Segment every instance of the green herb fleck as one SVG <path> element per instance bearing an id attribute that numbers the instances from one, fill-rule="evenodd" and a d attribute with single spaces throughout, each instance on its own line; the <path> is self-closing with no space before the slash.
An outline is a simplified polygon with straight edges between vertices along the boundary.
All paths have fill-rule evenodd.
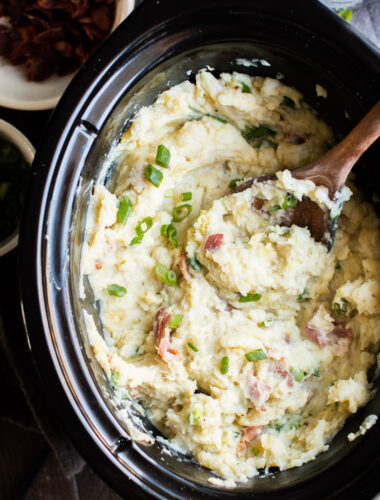
<path id="1" fill-rule="evenodd" d="M 133 205 L 127 196 L 124 196 L 122 200 L 120 201 L 117 214 L 117 219 L 121 224 L 125 225 L 128 218 L 132 210 Z"/>
<path id="2" fill-rule="evenodd" d="M 145 217 L 141 222 L 141 223 L 136 226 L 135 231 L 137 236 L 133 238 L 131 242 L 130 241 L 130 246 L 135 246 L 133 245 L 141 244 L 142 241 L 145 233 L 152 227 L 153 223 L 153 221 L 151 217 Z"/>
<path id="3" fill-rule="evenodd" d="M 163 144 L 159 145 L 157 149 L 156 160 L 156 164 L 162 167 L 167 168 L 168 168 L 170 159 L 170 155 L 171 156 L 169 151 Z"/>
<path id="4" fill-rule="evenodd" d="M 291 368 L 290 370 L 292 374 L 294 379 L 298 382 L 302 381 L 304 378 L 304 373 L 302 369 L 300 368 L 294 367 L 296 368 Z"/>
<path id="5" fill-rule="evenodd" d="M 173 210 L 173 218 L 174 222 L 180 222 L 186 218 L 191 212 L 193 207 L 189 204 L 181 204 L 183 205 L 176 206 Z"/>
<path id="6" fill-rule="evenodd" d="M 240 436 L 240 432 L 236 431 L 234 431 L 233 434 L 235 438 L 238 438 Z"/>
<path id="7" fill-rule="evenodd" d="M 255 138 L 260 138 L 268 136 L 275 136 L 277 132 L 263 125 L 259 125 L 259 126 L 249 128 L 245 130 L 241 133 L 244 139 L 249 140 Z"/>
<path id="8" fill-rule="evenodd" d="M 112 390 L 116 390 L 118 388 L 118 384 L 119 378 L 120 377 L 119 373 L 113 370 L 111 370 L 110 378 L 109 379 Z"/>
<path id="9" fill-rule="evenodd" d="M 199 350 L 192 342 L 188 342 L 187 344 L 194 352 L 198 352 Z"/>
<path id="10" fill-rule="evenodd" d="M 334 313 L 338 315 L 338 316 L 342 314 L 346 314 L 348 310 L 348 307 L 349 303 L 345 298 L 341 298 L 339 304 L 338 302 L 334 303 L 333 307 Z"/>
<path id="11" fill-rule="evenodd" d="M 168 238 L 173 247 L 174 248 L 178 248 L 178 243 L 176 239 L 177 233 L 177 229 L 171 224 L 167 224 L 169 225 L 162 225 L 161 228 L 161 235 Z"/>
<path id="12" fill-rule="evenodd" d="M 281 206 L 277 204 L 274 205 L 270 207 L 269 206 L 269 211 L 276 211 L 281 210 Z"/>
<path id="13" fill-rule="evenodd" d="M 181 194 L 181 201 L 187 201 L 192 200 L 192 193 L 190 192 L 185 192 Z"/>
<path id="14" fill-rule="evenodd" d="M 204 416 L 204 410 L 201 408 L 197 408 L 193 410 L 192 410 L 188 418 L 189 418 L 189 424 L 192 425 L 196 425 L 200 423 L 201 418 L 205 417 Z"/>
<path id="15" fill-rule="evenodd" d="M 148 181 L 156 187 L 159 187 L 162 181 L 163 177 L 163 176 L 162 172 L 150 164 L 148 164 L 145 169 L 145 176 Z"/>
<path id="16" fill-rule="evenodd" d="M 319 378 L 321 376 L 319 367 L 318 367 L 313 371 L 312 375 Z"/>
<path id="17" fill-rule="evenodd" d="M 339 261 L 337 261 L 335 265 L 335 269 L 337 270 L 341 270 L 342 268 L 341 262 Z"/>
<path id="18" fill-rule="evenodd" d="M 200 272 L 202 268 L 202 265 L 198 260 L 195 255 L 193 257 L 187 258 L 187 261 L 192 268 L 193 269 L 197 272 Z"/>
<path id="19" fill-rule="evenodd" d="M 222 358 L 220 364 L 220 371 L 223 375 L 228 373 L 229 367 L 229 358 L 226 356 Z"/>
<path id="20" fill-rule="evenodd" d="M 287 193 L 287 194 L 282 205 L 282 208 L 285 210 L 293 207 L 298 204 L 298 199 L 291 193 Z"/>
<path id="21" fill-rule="evenodd" d="M 174 189 L 171 188 L 171 189 L 166 190 L 164 194 L 165 199 L 166 198 L 170 198 L 174 197 Z"/>
<path id="22" fill-rule="evenodd" d="M 243 81 L 239 81 L 239 82 L 242 86 L 242 93 L 251 93 L 251 87 L 249 86 L 244 82 Z"/>
<path id="23" fill-rule="evenodd" d="M 172 316 L 170 321 L 170 325 L 169 325 L 171 329 L 175 329 L 176 328 L 182 323 L 183 315 L 181 314 L 177 314 Z"/>
<path id="24" fill-rule="evenodd" d="M 348 22 L 352 19 L 353 13 L 351 9 L 347 8 L 345 9 L 341 9 L 341 10 L 337 12 L 337 14 Z"/>
<path id="25" fill-rule="evenodd" d="M 306 289 L 298 296 L 297 300 L 300 301 L 310 301 L 311 299 L 309 295 L 309 293 L 307 289 Z"/>
<path id="26" fill-rule="evenodd" d="M 240 303 L 253 302 L 259 301 L 261 299 L 262 295 L 258 293 L 249 293 L 245 296 L 241 296 L 239 299 L 239 301 Z"/>
<path id="27" fill-rule="evenodd" d="M 107 289 L 108 293 L 112 296 L 121 297 L 125 296 L 127 293 L 127 289 L 124 287 L 120 285 L 116 284 L 110 284 Z"/>
<path id="28" fill-rule="evenodd" d="M 267 319 L 258 323 L 259 327 L 266 328 L 270 327 L 274 324 L 274 320 L 270 318 L 271 319 Z"/>
<path id="29" fill-rule="evenodd" d="M 229 184 L 229 187 L 232 188 L 236 188 L 238 183 L 244 180 L 243 178 L 235 178 L 237 179 L 232 179 Z"/>
<path id="30" fill-rule="evenodd" d="M 177 277 L 175 272 L 171 270 L 170 270 L 164 265 L 158 262 L 155 266 L 155 272 L 158 278 L 164 283 L 170 286 L 177 286 Z"/>
<path id="31" fill-rule="evenodd" d="M 267 359 L 267 357 L 264 351 L 260 348 L 258 349 L 256 349 L 250 352 L 245 354 L 246 359 L 250 362 Z"/>

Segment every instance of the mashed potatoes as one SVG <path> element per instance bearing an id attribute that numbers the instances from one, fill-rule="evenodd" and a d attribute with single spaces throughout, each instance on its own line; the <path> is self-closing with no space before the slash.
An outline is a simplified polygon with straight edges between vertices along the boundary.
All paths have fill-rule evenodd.
<path id="1" fill-rule="evenodd" d="M 111 190 L 95 184 L 89 210 L 81 267 L 82 274 L 87 276 L 99 306 L 103 332 L 92 331 L 90 339 L 97 358 L 113 385 L 144 406 L 147 416 L 173 443 L 195 456 L 200 463 L 227 479 L 243 480 L 256 474 L 259 468 L 274 466 L 284 469 L 301 465 L 327 449 L 329 441 L 351 413 L 367 402 L 372 392 L 366 373 L 374 361 L 380 338 L 380 242 L 379 223 L 371 206 L 356 192 L 343 207 L 333 251 L 314 241 L 307 228 L 281 226 L 281 218 L 305 195 L 317 201 L 335 217 L 352 192 L 345 188 L 339 204 L 330 202 L 326 189 L 304 181 L 295 181 L 290 171 L 321 156 L 334 143 L 332 132 L 303 101 L 300 93 L 276 80 L 233 73 L 216 78 L 204 70 L 197 75 L 195 85 L 186 81 L 160 94 L 153 106 L 141 108 L 112 156 L 117 166 Z M 276 182 L 258 183 L 238 194 L 232 191 L 243 179 L 277 173 Z"/>

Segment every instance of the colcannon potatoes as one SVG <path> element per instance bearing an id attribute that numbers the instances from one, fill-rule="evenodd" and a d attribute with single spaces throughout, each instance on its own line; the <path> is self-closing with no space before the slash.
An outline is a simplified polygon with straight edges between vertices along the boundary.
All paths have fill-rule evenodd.
<path id="1" fill-rule="evenodd" d="M 380 338 L 380 225 L 371 205 L 365 202 L 355 187 L 345 188 L 336 201 L 330 201 L 326 188 L 292 178 L 291 171 L 321 156 L 335 142 L 331 129 L 309 108 L 298 91 L 274 79 L 238 74 L 221 74 L 219 80 L 205 70 L 196 75 L 196 84 L 186 81 L 163 92 L 151 106 L 141 108 L 111 156 L 116 168 L 110 186 L 94 185 L 89 208 L 81 265 L 82 276 L 87 276 L 99 308 L 103 331 L 89 331 L 94 353 L 115 390 L 122 390 L 126 397 L 139 402 L 154 425 L 175 445 L 224 478 L 243 481 L 267 467 L 292 468 L 311 460 L 328 448 L 328 443 L 350 415 L 367 402 L 372 392 L 366 374 L 375 361 Z M 333 219 L 342 211 L 333 249 L 329 252 L 324 244 L 315 242 L 307 228 L 285 225 L 281 222 L 304 195 L 324 206 Z M 233 191 L 244 179 L 276 173 L 276 181 L 257 183 L 242 192 Z"/>

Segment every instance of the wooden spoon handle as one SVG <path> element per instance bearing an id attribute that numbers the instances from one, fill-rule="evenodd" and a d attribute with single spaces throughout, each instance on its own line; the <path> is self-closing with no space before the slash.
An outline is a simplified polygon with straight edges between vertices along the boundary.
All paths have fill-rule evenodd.
<path id="1" fill-rule="evenodd" d="M 308 165 L 292 172 L 293 177 L 300 179 L 308 179 L 313 181 L 319 185 L 325 185 L 329 190 L 331 197 L 342 188 L 353 166 L 359 158 L 380 135 L 380 100 L 369 112 L 342 141 L 320 158 Z"/>

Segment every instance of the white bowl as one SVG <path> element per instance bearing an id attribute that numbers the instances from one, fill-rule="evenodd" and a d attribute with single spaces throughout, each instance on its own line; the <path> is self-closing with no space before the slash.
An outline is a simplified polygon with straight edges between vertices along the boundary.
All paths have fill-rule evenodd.
<path id="1" fill-rule="evenodd" d="M 56 104 L 73 77 L 75 72 L 69 75 L 63 76 L 54 75 L 41 82 L 35 82 L 27 80 L 24 65 L 19 65 L 15 66 L 9 63 L 6 58 L 0 56 L 0 105 L 8 108 L 26 110 L 40 110 L 53 108 Z M 134 0 L 116 0 L 116 6 L 115 19 L 111 32 L 126 18 L 133 9 L 135 4 Z"/>
<path id="2" fill-rule="evenodd" d="M 28 139 L 15 127 L 9 123 L 1 119 L 0 120 L 0 137 L 13 144 L 19 149 L 27 163 L 31 165 L 35 154 L 35 149 Z M 0 241 L 0 257 L 4 255 L 16 247 L 18 243 L 18 236 L 19 228 L 17 227 L 13 234 L 4 240 Z"/>

